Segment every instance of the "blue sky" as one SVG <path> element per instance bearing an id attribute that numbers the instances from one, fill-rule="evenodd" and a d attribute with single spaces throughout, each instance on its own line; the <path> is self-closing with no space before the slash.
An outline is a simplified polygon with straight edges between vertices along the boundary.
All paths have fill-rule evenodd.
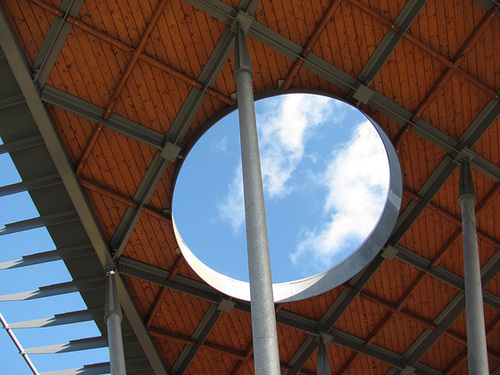
<path id="1" fill-rule="evenodd" d="M 325 97 L 305 94 L 292 94 L 257 101 L 256 108 L 272 268 L 274 282 L 290 281 L 309 276 L 329 268 L 349 255 L 371 231 L 379 216 L 386 198 L 389 172 L 383 145 L 373 127 L 358 110 L 340 101 Z M 239 136 L 237 112 L 233 112 L 210 129 L 193 148 L 185 161 L 176 185 L 173 210 L 177 226 L 186 243 L 199 259 L 217 271 L 243 281 L 248 281 Z"/>
<path id="2" fill-rule="evenodd" d="M 21 268 L 0 270 L 0 295 L 36 290 L 41 286 L 51 285 L 72 280 L 63 263 L 59 261 Z M 19 322 L 51 317 L 55 314 L 85 309 L 85 305 L 78 293 L 27 301 L 0 302 L 0 312 L 8 323 Z M 27 348 L 66 343 L 70 340 L 98 336 L 98 331 L 93 321 L 64 326 L 34 329 L 17 329 L 13 331 L 23 347 Z M 28 231 L 0 236 L 0 263 L 19 259 L 26 255 L 55 249 L 54 245 L 45 227 Z M 109 358 L 107 348 L 64 354 L 34 354 L 29 357 L 39 372 L 76 368 L 95 362 L 107 362 Z M 0 197 L 0 230 L 5 224 L 39 216 L 28 194 L 24 192 L 5 197 Z M 20 375 L 32 373 L 5 330 L 1 329 L 0 334 L 0 374 L 13 374 Z M 0 158 L 0 186 L 6 186 L 21 180 L 8 154 L 2 154 Z"/>

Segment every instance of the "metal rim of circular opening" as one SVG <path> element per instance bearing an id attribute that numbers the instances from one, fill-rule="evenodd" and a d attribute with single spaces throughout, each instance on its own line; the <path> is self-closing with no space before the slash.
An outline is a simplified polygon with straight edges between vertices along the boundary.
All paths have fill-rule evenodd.
<path id="1" fill-rule="evenodd" d="M 287 302 L 296 301 L 312 297 L 328 291 L 340 285 L 354 276 L 367 266 L 383 247 L 391 234 L 398 216 L 402 199 L 402 176 L 398 156 L 391 142 L 382 129 L 369 117 L 356 107 L 360 113 L 368 119 L 377 132 L 385 148 L 389 167 L 389 186 L 384 207 L 377 223 L 365 240 L 346 258 L 332 267 L 315 275 L 302 279 L 273 284 L 274 302 Z M 243 300 L 250 301 L 250 287 L 249 282 L 238 280 L 225 275 L 214 270 L 201 261 L 189 248 L 184 241 L 175 223 L 174 215 L 172 211 L 172 223 L 176 240 L 180 250 L 186 261 L 197 274 L 206 282 L 219 291 L 229 296 Z M 335 100 L 343 100 L 326 95 Z"/>

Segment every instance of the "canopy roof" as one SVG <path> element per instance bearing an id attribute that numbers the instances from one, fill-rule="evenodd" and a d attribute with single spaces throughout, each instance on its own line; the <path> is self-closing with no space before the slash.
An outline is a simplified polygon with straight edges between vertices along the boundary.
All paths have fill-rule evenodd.
<path id="1" fill-rule="evenodd" d="M 361 273 L 339 287 L 317 297 L 276 305 L 281 366 L 285 374 L 315 374 L 319 336 L 330 340 L 327 349 L 332 374 L 467 374 L 467 353 L 460 208 L 458 204 L 459 161 L 470 158 L 477 197 L 477 223 L 484 292 L 484 306 L 490 371 L 500 372 L 500 189 L 499 104 L 500 72 L 500 6 L 489 0 L 440 1 L 436 0 L 295 0 L 291 1 L 219 0 L 85 0 L 1 0 L 0 57 L 0 134 L 5 144 L 1 147 L 11 155 L 39 211 L 38 223 L 47 227 L 57 247 L 56 256 L 63 259 L 88 306 L 103 334 L 102 311 L 105 272 L 117 268 L 119 292 L 126 317 L 124 326 L 128 369 L 144 374 L 253 374 L 250 304 L 227 297 L 203 282 L 185 263 L 174 237 L 170 214 L 174 182 L 183 159 L 201 134 L 224 114 L 235 108 L 233 73 L 234 26 L 239 21 L 245 29 L 255 73 L 255 97 L 298 91 L 316 92 L 339 97 L 355 105 L 378 122 L 397 149 L 403 175 L 403 203 L 396 226 L 385 247 Z"/>

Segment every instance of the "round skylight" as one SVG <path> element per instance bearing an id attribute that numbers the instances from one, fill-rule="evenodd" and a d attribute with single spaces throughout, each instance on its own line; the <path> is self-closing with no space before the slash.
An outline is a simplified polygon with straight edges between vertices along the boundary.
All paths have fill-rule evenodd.
<path id="1" fill-rule="evenodd" d="M 297 300 L 327 291 L 354 276 L 377 254 L 389 236 L 398 214 L 401 198 L 401 174 L 396 154 L 390 142 L 380 128 L 355 107 L 330 97 L 308 94 L 287 94 L 259 100 L 255 103 L 266 207 L 266 212 L 275 300 Z M 238 116 L 236 110 L 218 122 L 205 133 L 192 149 L 183 164 L 176 182 L 173 205 L 177 240 L 186 260 L 205 281 L 226 294 L 242 299 L 249 299 L 248 274 Z"/>

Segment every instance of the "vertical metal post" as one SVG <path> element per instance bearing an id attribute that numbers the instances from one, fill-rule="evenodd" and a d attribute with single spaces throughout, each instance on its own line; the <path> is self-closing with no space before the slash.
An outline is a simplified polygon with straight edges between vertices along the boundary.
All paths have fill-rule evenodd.
<path id="1" fill-rule="evenodd" d="M 464 272 L 465 286 L 468 360 L 469 374 L 474 374 L 483 375 L 489 374 L 483 304 L 483 298 L 481 280 L 481 276 L 474 206 L 476 202 L 476 198 L 471 174 L 470 163 L 462 161 L 460 180 L 459 202 L 461 206 L 462 218 L 463 245 L 464 257 Z"/>
<path id="2" fill-rule="evenodd" d="M 234 80 L 237 86 L 237 98 L 239 114 L 243 177 L 249 274 L 255 374 L 258 375 L 280 375 L 280 367 L 276 322 L 267 231 L 262 180 L 256 123 L 253 90 L 252 86 L 253 76 L 253 71 L 244 32 L 239 28 L 236 37 Z"/>
<path id="3" fill-rule="evenodd" d="M 317 375 L 331 375 L 327 352 L 326 344 L 323 338 L 320 338 L 320 343 L 318 349 L 318 358 Z"/>
<path id="4" fill-rule="evenodd" d="M 109 352 L 110 356 L 110 367 L 111 375 L 126 375 L 125 360 L 121 327 L 122 316 L 121 307 L 119 302 L 114 271 L 110 271 L 108 274 L 106 294 L 106 298 L 105 315 L 104 320 L 107 326 Z"/>

